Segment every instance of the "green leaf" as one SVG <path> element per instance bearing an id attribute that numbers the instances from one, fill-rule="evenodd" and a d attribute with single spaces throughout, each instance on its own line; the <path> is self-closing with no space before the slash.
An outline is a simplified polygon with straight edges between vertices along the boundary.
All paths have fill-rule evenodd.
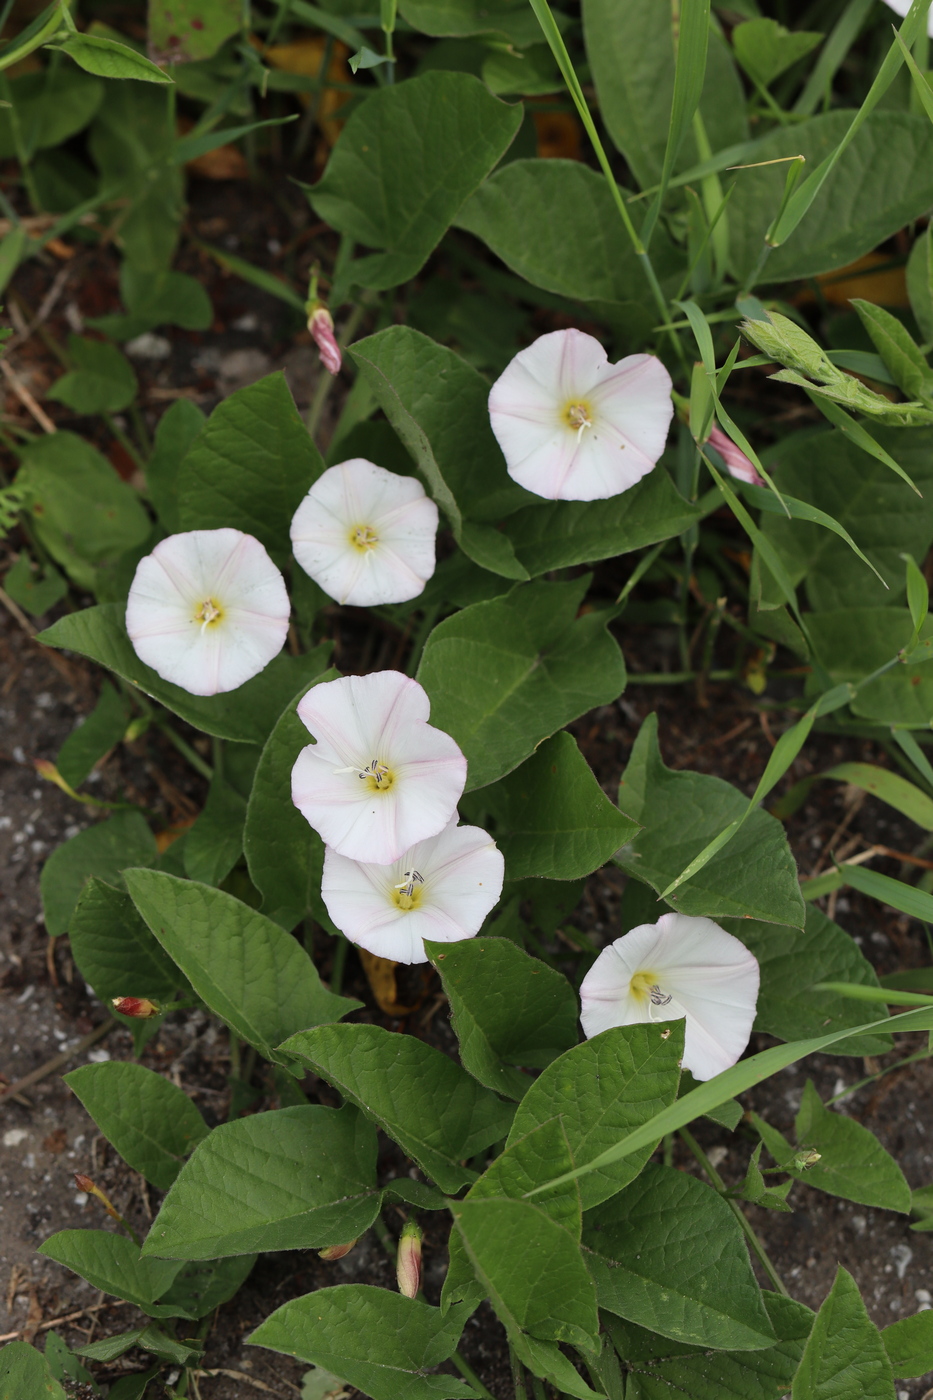
<path id="1" fill-rule="evenodd" d="M 933 203 L 933 130 L 926 118 L 893 111 L 876 111 L 866 120 L 831 172 L 795 232 L 770 254 L 763 275 L 769 281 L 786 281 L 840 269 L 876 247 Z M 766 231 L 780 208 L 785 179 L 785 165 L 765 165 L 738 171 L 728 214 L 734 274 L 741 280 L 750 274 L 760 255 Z M 852 122 L 853 112 L 837 111 L 778 129 L 762 139 L 745 159 L 750 164 L 803 154 L 810 172 L 838 147 Z"/>
<path id="2" fill-rule="evenodd" d="M 4 577 L 3 586 L 8 595 L 35 618 L 41 617 L 67 594 L 68 588 L 67 582 L 60 572 L 49 562 L 39 572 L 24 549 Z"/>
<path id="3" fill-rule="evenodd" d="M 613 557 L 680 535 L 700 518 L 701 511 L 681 497 L 663 467 L 658 466 L 641 481 L 612 500 L 596 502 L 557 502 L 527 506 L 508 518 L 507 532 L 518 560 L 534 578 L 549 571 Z"/>
<path id="4" fill-rule="evenodd" d="M 179 467 L 207 420 L 199 408 L 189 400 L 182 398 L 171 405 L 161 417 L 155 432 L 154 449 L 146 467 L 146 480 L 151 502 L 166 530 L 173 534 L 180 530 L 177 490 Z"/>
<path id="5" fill-rule="evenodd" d="M 489 386 L 482 376 L 458 355 L 411 328 L 395 326 L 355 343 L 351 354 L 389 420 L 427 482 L 431 494 L 448 517 L 456 534 L 460 531 L 462 515 L 480 522 L 494 522 L 534 498 L 507 477 L 504 459 L 490 427 L 488 409 Z M 513 565 L 513 577 L 524 577 L 524 571 Z"/>
<path id="6" fill-rule="evenodd" d="M 93 1378 L 90 1373 L 73 1354 L 54 1330 L 49 1330 L 46 1334 L 44 1354 L 55 1379 L 61 1381 L 67 1378 L 90 1385 L 93 1393 L 97 1393 L 93 1384 Z"/>
<path id="7" fill-rule="evenodd" d="M 83 783 L 97 763 L 122 740 L 129 718 L 129 705 L 105 679 L 102 684 L 96 706 L 81 726 L 68 736 L 58 754 L 56 765 L 62 777 L 73 787 L 78 788 Z"/>
<path id="8" fill-rule="evenodd" d="M 860 682 L 890 661 L 912 639 L 913 625 L 908 609 L 852 606 L 808 614 L 808 624 L 816 655 L 833 682 Z M 850 704 L 853 712 L 861 717 L 892 725 L 927 728 L 933 715 L 933 670 L 926 664 L 901 665 L 860 687 Z M 921 641 L 933 638 L 933 626 L 928 618 L 921 632 Z"/>
<path id="9" fill-rule="evenodd" d="M 775 815 L 786 816 L 797 810 L 805 799 L 815 781 L 831 778 L 871 793 L 926 830 L 933 831 L 933 800 L 920 788 L 895 772 L 871 764 L 854 762 L 838 764 L 795 785 L 776 806 Z"/>
<path id="10" fill-rule="evenodd" d="M 235 392 L 219 404 L 178 468 L 178 517 L 181 530 L 233 527 L 260 539 L 275 561 L 282 566 L 290 554 L 289 529 L 294 512 L 325 467 L 295 406 L 283 372 L 278 372 Z"/>
<path id="11" fill-rule="evenodd" d="M 670 770 L 662 762 L 657 737 L 657 716 L 651 715 L 642 725 L 620 784 L 619 805 L 645 828 L 615 857 L 623 869 L 659 892 L 667 888 L 720 831 L 744 816 L 749 800 L 725 781 L 710 775 Z M 803 927 L 804 910 L 795 867 L 781 824 L 758 808 L 743 823 L 726 846 L 669 896 L 669 903 L 681 913 L 716 918 L 732 916 Z"/>
<path id="12" fill-rule="evenodd" d="M 662 1335 L 697 1346 L 753 1351 L 773 1344 L 776 1338 L 752 1269 L 744 1237 L 727 1203 L 715 1190 L 687 1173 L 650 1163 L 635 1182 L 584 1220 L 584 1244 L 590 1269 L 596 1281 L 600 1306 Z"/>
<path id="13" fill-rule="evenodd" d="M 265 744 L 251 788 L 242 838 L 251 880 L 263 896 L 263 913 L 286 929 L 292 929 L 310 910 L 321 925 L 333 933 L 334 929 L 320 895 L 324 850 L 322 840 L 295 806 L 281 795 L 290 791 L 291 771 L 300 752 L 311 742 L 309 732 L 295 712 L 305 690 L 288 705 Z M 328 670 L 313 683 L 332 680 L 338 673 Z"/>
<path id="14" fill-rule="evenodd" d="M 217 1126 L 191 1156 L 166 1197 L 144 1245 L 144 1255 L 199 1260 L 276 1250 L 318 1248 L 355 1239 L 371 1225 L 381 1202 L 375 1175 L 377 1144 L 374 1127 L 350 1105 L 338 1110 L 308 1105 L 260 1113 Z"/>
<path id="15" fill-rule="evenodd" d="M 535 44 L 521 52 L 513 50 L 492 50 L 483 61 L 482 78 L 487 87 L 497 96 L 540 96 L 561 91 L 563 81 L 545 44 Z"/>
<path id="16" fill-rule="evenodd" d="M 44 644 L 74 650 L 106 667 L 201 730 L 218 737 L 244 743 L 263 744 L 282 711 L 301 686 L 306 686 L 326 668 L 331 647 L 328 642 L 301 656 L 279 655 L 259 674 L 234 691 L 210 697 L 197 697 L 157 676 L 155 672 L 139 660 L 126 633 L 123 607 L 112 602 L 65 616 L 39 635 Z"/>
<path id="17" fill-rule="evenodd" d="M 809 1308 L 777 1293 L 763 1292 L 762 1300 L 778 1339 L 777 1345 L 753 1351 L 702 1351 L 673 1344 L 660 1337 L 650 1337 L 649 1355 L 633 1357 L 630 1339 L 633 1328 L 607 1320 L 608 1330 L 619 1348 L 620 1357 L 630 1361 L 631 1369 L 626 1394 L 632 1400 L 681 1400 L 685 1394 L 692 1400 L 772 1400 L 789 1388 L 811 1329 L 814 1315 Z M 639 1328 L 639 1341 L 644 1335 Z"/>
<path id="18" fill-rule="evenodd" d="M 519 1359 L 533 1374 L 551 1382 L 559 1393 L 569 1394 L 581 1400 L 603 1400 L 601 1394 L 588 1386 L 567 1356 L 562 1352 L 556 1343 L 544 1341 L 518 1332 L 509 1339 Z"/>
<path id="19" fill-rule="evenodd" d="M 587 875 L 608 861 L 639 829 L 638 825 L 618 810 L 604 794 L 572 735 L 563 730 L 544 741 L 520 767 L 484 791 L 479 799 L 486 816 L 492 818 L 494 837 L 505 858 L 507 877 L 512 880 L 538 876 L 572 881 Z"/>
<path id="20" fill-rule="evenodd" d="M 32 1346 L 22 1341 L 13 1341 L 4 1346 L 0 1354 L 0 1400 L 38 1400 L 67 1400 L 66 1393 L 57 1380 L 53 1377 L 45 1357 Z"/>
<path id="21" fill-rule="evenodd" d="M 0 242 L 0 291 L 5 290 L 26 254 L 28 243 L 28 234 L 24 225 L 21 224 L 10 229 Z M 0 109 L 0 116 L 4 115 Z"/>
<path id="22" fill-rule="evenodd" d="M 792 1400 L 834 1400 L 838 1397 L 858 1396 L 860 1400 L 894 1400 L 893 1375 L 881 1335 L 870 1319 L 854 1279 L 844 1268 L 839 1266 L 832 1289 L 819 1310 L 792 1387 Z"/>
<path id="23" fill-rule="evenodd" d="M 159 1001 L 169 999 L 186 980 L 151 933 L 127 894 L 99 878 L 90 878 L 84 886 L 68 926 L 71 950 L 81 974 L 103 1002 L 125 995 L 144 996 Z M 122 868 L 126 845 L 118 840 L 119 854 L 117 858 Z M 115 870 L 109 878 L 118 878 Z"/>
<path id="24" fill-rule="evenodd" d="M 925 341 L 929 343 L 933 342 L 933 231 L 928 224 L 926 229 L 917 237 L 907 262 L 906 277 L 910 306 Z"/>
<path id="25" fill-rule="evenodd" d="M 787 927 L 776 930 L 774 925 L 746 919 L 724 921 L 723 927 L 743 942 L 758 960 L 762 977 L 754 1029 L 790 1041 L 832 1029 L 861 1024 L 863 1013 L 856 1001 L 811 989 L 816 985 L 830 980 L 877 988 L 878 983 L 875 971 L 859 951 L 853 939 L 812 904 L 807 904 L 805 929 Z M 855 1038 L 836 1047 L 834 1054 L 881 1055 L 891 1048 L 890 1037 L 875 1037 L 870 1040 Z"/>
<path id="26" fill-rule="evenodd" d="M 822 42 L 824 36 L 819 33 L 803 31 L 789 31 L 772 19 L 761 18 L 740 23 L 732 31 L 732 43 L 738 61 L 754 81 L 765 87 Z"/>
<path id="27" fill-rule="evenodd" d="M 510 1097 L 521 1098 L 532 1082 L 516 1065 L 542 1068 L 577 1042 L 578 1003 L 568 980 L 506 939 L 478 937 L 451 944 L 425 943 L 428 959 L 440 974 L 449 1002 L 463 1066 L 484 1085 Z"/>
<path id="28" fill-rule="evenodd" d="M 287 1303 L 270 1315 L 248 1338 L 249 1343 L 272 1349 L 328 1369 L 374 1400 L 473 1400 L 477 1394 L 467 1383 L 448 1375 L 423 1375 L 424 1371 L 445 1361 L 455 1350 L 463 1323 L 461 1313 L 445 1315 L 423 1302 L 368 1285 L 352 1284 L 321 1289 Z"/>
<path id="29" fill-rule="evenodd" d="M 19 148 L 27 159 L 38 150 L 61 145 L 86 127 L 93 117 L 104 96 L 104 84 L 66 66 L 47 67 L 41 71 L 25 73 L 9 81 L 9 94 L 19 131 Z M 16 158 L 18 142 L 14 134 L 11 110 L 0 108 L 0 159 Z"/>
<path id="30" fill-rule="evenodd" d="M 604 177 L 578 161 L 559 159 L 518 159 L 501 166 L 476 191 L 458 212 L 454 223 L 482 240 L 512 271 L 535 286 L 572 299 L 597 304 L 595 310 L 623 319 L 639 312 L 632 304 L 647 301 L 647 284 Z M 671 250 L 658 240 L 661 268 L 671 261 Z"/>
<path id="31" fill-rule="evenodd" d="M 88 323 L 113 339 L 127 341 L 156 326 L 168 324 L 191 330 L 206 330 L 213 320 L 213 308 L 209 295 L 200 281 L 186 274 L 167 270 L 156 273 L 142 272 L 129 261 L 123 261 L 120 274 L 121 296 L 127 308 L 127 315 L 114 315 L 96 318 Z M 160 423 L 176 410 L 186 411 L 203 423 L 204 417 L 190 400 L 180 399 L 164 415 Z"/>
<path id="32" fill-rule="evenodd" d="M 255 1264 L 257 1256 L 253 1253 L 230 1258 L 190 1263 L 181 1269 L 162 1299 L 166 1306 L 178 1306 L 197 1318 L 203 1318 L 229 1299 L 239 1290 Z"/>
<path id="33" fill-rule="evenodd" d="M 623 6 L 612 0 L 584 0 L 583 13 L 587 53 L 598 94 L 600 110 L 613 142 L 622 152 L 642 189 L 658 180 L 661 174 L 674 92 L 674 37 L 670 11 L 652 0 L 628 0 Z M 712 151 L 741 142 L 747 138 L 744 96 L 732 56 L 717 30 L 710 34 L 705 79 L 699 108 Z M 693 166 L 699 157 L 695 141 L 689 134 L 682 146 L 674 168 L 678 170 Z"/>
<path id="34" fill-rule="evenodd" d="M 139 1328 L 78 1348 L 76 1354 L 98 1361 L 109 1362 L 124 1354 L 132 1347 L 137 1346 L 167 1362 L 178 1365 L 189 1365 L 198 1361 L 202 1351 L 200 1344 L 193 1340 L 189 1342 L 179 1342 L 151 1322 L 146 1328 Z M 112 1388 L 110 1395 L 115 1394 Z"/>
<path id="35" fill-rule="evenodd" d="M 865 1205 L 909 1213 L 911 1206 L 911 1193 L 900 1167 L 870 1131 L 854 1120 L 823 1105 L 812 1083 L 808 1079 L 795 1123 L 797 1141 L 799 1148 L 812 1148 L 820 1153 L 820 1160 L 802 1171 L 787 1167 L 790 1174 L 819 1190 Z M 776 1163 L 784 1168 L 795 1152 L 774 1129 L 753 1114 L 753 1120 Z"/>
<path id="36" fill-rule="evenodd" d="M 40 1246 L 38 1252 L 70 1269 L 104 1292 L 132 1302 L 150 1317 L 186 1316 L 180 1308 L 160 1305 L 157 1301 L 169 1288 L 180 1267 L 177 1261 L 141 1258 L 138 1245 L 126 1236 L 101 1230 L 80 1230 L 61 1230 Z"/>
<path id="37" fill-rule="evenodd" d="M 52 938 L 67 932 L 80 895 L 87 881 L 93 876 L 112 882 L 127 865 L 147 865 L 156 859 L 157 851 L 155 839 L 141 814 L 135 811 L 119 811 L 105 820 L 85 829 L 58 847 L 44 864 L 40 878 L 40 888 L 47 931 Z"/>
<path id="38" fill-rule="evenodd" d="M 228 783 L 218 778 L 215 771 L 204 807 L 186 837 L 183 856 L 185 872 L 191 879 L 211 885 L 219 885 L 230 872 L 242 853 L 247 805 L 245 799 Z"/>
<path id="39" fill-rule="evenodd" d="M 109 79 L 131 79 L 166 84 L 173 83 L 173 78 L 131 47 L 108 38 L 82 33 L 72 35 L 56 46 L 66 53 L 85 71 Z"/>
<path id="40" fill-rule="evenodd" d="M 597 1345 L 598 1323 L 596 1293 L 574 1236 L 540 1206 L 523 1200 L 491 1197 L 465 1200 L 451 1206 L 455 1225 L 475 1270 L 488 1291 L 494 1308 L 510 1334 L 524 1331 L 539 1339 L 569 1342 L 590 1351 Z"/>
<path id="41" fill-rule="evenodd" d="M 515 588 L 507 597 L 467 608 L 437 625 L 427 640 L 417 675 L 431 699 L 431 722 L 453 735 L 469 761 L 467 790 L 483 787 L 515 769 L 544 739 L 591 708 L 617 700 L 625 685 L 625 666 L 616 642 L 606 631 L 606 614 L 592 613 L 575 618 L 589 580 L 585 577 L 566 583 L 532 583 Z"/>
<path id="42" fill-rule="evenodd" d="M 270 1060 L 281 1061 L 274 1048 L 299 1029 L 338 1019 L 361 1004 L 325 990 L 312 961 L 299 943 L 277 925 L 231 895 L 202 884 L 153 871 L 135 870 L 124 874 L 131 897 L 157 939 L 188 978 L 197 993 L 232 1030 Z"/>
<path id="43" fill-rule="evenodd" d="M 918 399 L 929 395 L 933 386 L 933 374 L 924 355 L 903 323 L 895 316 L 881 307 L 859 298 L 851 298 L 850 302 L 897 386 L 902 390 L 908 399 Z"/>
<path id="44" fill-rule="evenodd" d="M 280 1050 L 304 1063 L 327 1080 L 395 1140 L 445 1192 L 455 1192 L 476 1175 L 461 1163 L 505 1135 L 513 1109 L 501 1102 L 444 1054 L 409 1035 L 393 1034 L 376 1026 L 356 1024 L 323 1026 L 293 1036 Z"/>
<path id="45" fill-rule="evenodd" d="M 308 193 L 315 212 L 344 235 L 371 248 L 387 250 L 358 259 L 353 266 L 354 281 L 371 288 L 386 289 L 409 280 L 419 271 L 462 205 L 503 156 L 518 130 L 522 114 L 520 105 L 508 106 L 492 96 L 478 79 L 466 73 L 430 71 L 406 82 L 377 89 L 350 117 L 338 139 L 321 180 Z"/>
<path id="46" fill-rule="evenodd" d="M 63 403 L 77 413 L 85 415 L 107 412 L 118 412 L 132 403 L 136 396 L 138 385 L 135 373 L 130 363 L 117 347 L 106 342 L 86 339 L 73 335 L 69 337 L 68 354 L 76 368 L 65 373 L 46 393 L 46 398 Z"/>
<path id="47" fill-rule="evenodd" d="M 158 0 L 149 0 L 148 17 L 148 39 L 151 50 L 163 62 L 184 63 L 211 58 L 224 41 L 239 30 L 244 21 L 240 0 Z"/>
<path id="48" fill-rule="evenodd" d="M 85 440 L 69 432 L 61 431 L 30 443 L 24 451 L 16 483 L 28 492 L 27 515 L 41 543 L 81 588 L 95 589 L 99 572 L 112 571 L 120 555 L 146 541 L 152 526 L 133 488 L 121 480 L 112 466 Z"/>
<path id="49" fill-rule="evenodd" d="M 165 1078 L 137 1063 L 112 1061 L 108 1063 L 84 1065 L 65 1076 L 65 1082 L 77 1096 L 100 1130 L 127 1164 L 159 1190 L 167 1191 L 181 1168 L 183 1161 L 208 1134 L 208 1127 L 189 1096 Z"/>
<path id="50" fill-rule="evenodd" d="M 925 1376 L 933 1367 L 933 1312 L 927 1309 L 893 1323 L 882 1330 L 881 1336 L 894 1376 L 901 1380 Z"/>
<path id="51" fill-rule="evenodd" d="M 541 1073 L 518 1107 L 508 1140 L 510 1146 L 555 1116 L 561 1116 L 576 1170 L 676 1100 L 683 1049 L 683 1023 L 675 1022 L 665 1026 L 642 1024 L 613 1028 L 569 1050 Z M 638 1175 L 656 1146 L 658 1140 L 605 1171 L 593 1172 L 580 1178 L 583 1207 L 588 1210 L 618 1192 Z"/>
<path id="52" fill-rule="evenodd" d="M 479 36 L 507 40 L 509 44 L 522 48 L 540 41 L 540 30 L 533 16 L 522 0 L 494 0 L 493 5 L 486 0 L 400 0 L 399 8 L 403 17 L 413 28 L 433 37 L 461 38 Z"/>
<path id="53" fill-rule="evenodd" d="M 527 1136 L 517 1139 L 489 1165 L 478 1181 L 474 1183 L 465 1199 L 471 1201 L 501 1198 L 520 1200 L 532 1189 L 547 1182 L 559 1164 L 566 1172 L 572 1165 L 569 1143 L 560 1118 L 553 1118 L 532 1130 Z M 535 1203 L 568 1232 L 578 1244 L 581 1236 L 582 1206 L 580 1191 L 576 1182 L 570 1182 L 550 1192 L 539 1195 Z M 479 1297 L 486 1297 L 486 1289 L 481 1287 Z M 583 1291 L 587 1295 L 590 1290 L 587 1286 Z M 460 1238 L 455 1231 L 452 1238 Z M 458 1256 L 462 1247 L 458 1244 Z"/>

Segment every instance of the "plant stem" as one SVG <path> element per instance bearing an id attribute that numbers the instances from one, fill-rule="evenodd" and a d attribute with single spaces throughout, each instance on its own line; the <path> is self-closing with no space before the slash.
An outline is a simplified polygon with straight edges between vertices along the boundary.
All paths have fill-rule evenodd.
<path id="1" fill-rule="evenodd" d="M 321 372 L 312 401 L 306 416 L 306 426 L 312 438 L 316 435 L 327 400 L 336 378 L 322 367 Z M 339 346 L 342 352 L 353 338 L 368 307 L 361 300 L 353 309 L 337 338 Z"/>
<path id="2" fill-rule="evenodd" d="M 629 684 L 682 684 L 695 680 L 700 673 L 696 671 L 683 671 L 679 672 L 652 672 L 640 673 L 630 672 L 628 678 Z M 710 681 L 726 681 L 735 679 L 735 672 L 730 670 L 716 670 L 708 673 L 706 678 Z"/>
<path id="3" fill-rule="evenodd" d="M 704 1151 L 687 1128 L 680 1128 L 680 1136 L 716 1189 L 727 1202 L 776 1291 L 786 1297 L 790 1296 L 756 1233 L 737 1202 L 726 1195 L 727 1188 L 723 1180 L 712 1164 Z"/>
<path id="4" fill-rule="evenodd" d="M 173 745 L 194 769 L 209 781 L 213 779 L 213 770 L 195 750 L 172 727 L 166 720 L 156 719 L 159 727 Z"/>
<path id="5" fill-rule="evenodd" d="M 509 1342 L 509 1354 L 513 1384 L 514 1400 L 527 1400 L 525 1381 L 521 1364 L 511 1342 Z"/>
<path id="6" fill-rule="evenodd" d="M 145 461 L 127 434 L 119 427 L 111 413 L 104 411 L 101 415 L 111 433 L 128 454 L 140 472 L 145 473 Z"/>
<path id="7" fill-rule="evenodd" d="M 330 991 L 337 996 L 341 992 L 344 969 L 348 946 L 347 938 L 340 934 L 334 951 L 330 981 Z"/>
<path id="8" fill-rule="evenodd" d="M 477 1390 L 484 1400 L 494 1400 L 492 1394 L 482 1383 L 476 1374 L 459 1352 L 455 1351 L 450 1359 L 462 1376 Z"/>

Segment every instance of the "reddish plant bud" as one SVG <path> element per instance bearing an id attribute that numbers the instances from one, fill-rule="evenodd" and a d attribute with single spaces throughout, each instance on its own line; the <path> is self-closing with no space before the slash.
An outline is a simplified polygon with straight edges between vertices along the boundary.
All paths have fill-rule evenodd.
<path id="1" fill-rule="evenodd" d="M 347 1243 L 340 1244 L 323 1248 L 318 1251 L 319 1258 L 328 1262 L 334 1262 L 346 1256 L 354 1247 L 358 1240 L 355 1239 Z"/>
<path id="2" fill-rule="evenodd" d="M 117 1012 L 126 1016 L 142 1019 L 147 1019 L 160 1015 L 160 1007 L 149 999 L 128 996 L 112 998 L 112 1004 Z"/>
<path id="3" fill-rule="evenodd" d="M 718 426 L 713 425 L 710 431 L 708 442 L 719 454 L 725 463 L 730 474 L 734 478 L 756 486 L 765 486 L 765 482 L 750 459 L 731 440 Z"/>
<path id="4" fill-rule="evenodd" d="M 95 1197 L 104 1207 L 108 1215 L 118 1222 L 123 1223 L 122 1218 L 107 1196 L 87 1175 L 75 1171 L 74 1178 L 79 1190 Z"/>
<path id="5" fill-rule="evenodd" d="M 404 1296 L 414 1299 L 419 1292 L 421 1280 L 422 1232 L 415 1222 L 408 1222 L 404 1227 L 400 1236 L 397 1254 L 397 1279 L 399 1290 Z"/>
<path id="6" fill-rule="evenodd" d="M 309 303 L 308 328 L 319 350 L 322 363 L 333 376 L 339 372 L 342 362 L 341 351 L 334 334 L 334 323 L 330 313 L 323 303 Z"/>

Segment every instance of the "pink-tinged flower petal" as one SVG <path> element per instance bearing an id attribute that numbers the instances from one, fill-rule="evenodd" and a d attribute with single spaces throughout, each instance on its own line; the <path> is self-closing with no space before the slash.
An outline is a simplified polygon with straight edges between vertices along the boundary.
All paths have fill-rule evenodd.
<path id="1" fill-rule="evenodd" d="M 456 826 L 456 815 L 439 835 L 415 844 L 390 865 L 376 865 L 346 858 L 328 847 L 325 852 L 321 894 L 331 918 L 347 938 L 379 956 L 406 963 L 425 962 L 424 940 L 451 942 L 474 936 L 499 898 L 504 878 L 504 860 L 491 838 L 479 828 Z M 406 889 L 409 881 L 413 892 L 413 908 L 400 907 L 398 895 Z"/>
<path id="2" fill-rule="evenodd" d="M 755 486 L 765 486 L 765 482 L 750 459 L 731 440 L 717 425 L 713 425 L 710 431 L 708 442 L 719 454 L 732 477 Z"/>
<path id="3" fill-rule="evenodd" d="M 416 479 L 391 473 L 364 459 L 352 459 L 324 471 L 296 512 L 290 530 L 296 561 L 332 598 L 354 606 L 369 606 L 408 601 L 422 593 L 426 582 L 434 573 L 438 510 Z"/>
<path id="4" fill-rule="evenodd" d="M 495 383 L 489 395 L 490 424 L 504 454 L 509 474 L 525 488 L 548 499 L 575 500 L 607 499 L 630 488 L 653 468 L 664 447 L 673 411 L 670 375 L 656 356 L 634 355 L 610 366 L 604 348 L 592 337 L 574 329 L 548 333 L 518 354 Z"/>
<path id="5" fill-rule="evenodd" d="M 427 723 L 430 702 L 421 685 L 397 672 L 379 672 L 361 677 L 346 677 L 311 688 L 298 707 L 298 714 L 317 742 L 303 750 L 292 769 L 292 800 L 328 846 L 349 859 L 387 866 L 409 847 L 443 830 L 454 814 L 466 781 L 466 761 L 454 739 Z M 371 778 L 374 763 L 381 774 L 378 782 Z"/>
<path id="6" fill-rule="evenodd" d="M 654 925 L 640 925 L 604 949 L 581 983 L 581 1023 L 588 1038 L 615 1025 L 686 1018 L 684 1065 L 699 1080 L 709 1079 L 735 1063 L 747 1045 L 755 1016 L 759 986 L 759 969 L 757 961 L 744 945 L 709 919 L 668 912 Z M 646 980 L 658 989 L 660 1004 L 654 1004 L 643 994 Z"/>
<path id="7" fill-rule="evenodd" d="M 308 328 L 319 350 L 322 364 L 333 376 L 340 371 L 342 361 L 341 351 L 334 335 L 334 322 L 327 308 L 319 304 L 309 317 Z"/>
<path id="8" fill-rule="evenodd" d="M 236 689 L 263 669 L 281 649 L 287 634 L 290 606 L 282 576 L 259 541 L 237 530 L 226 528 L 182 533 L 165 538 L 138 565 L 127 602 L 126 629 L 137 655 L 163 678 L 196 695 L 211 695 Z M 219 613 L 205 624 L 204 605 Z"/>

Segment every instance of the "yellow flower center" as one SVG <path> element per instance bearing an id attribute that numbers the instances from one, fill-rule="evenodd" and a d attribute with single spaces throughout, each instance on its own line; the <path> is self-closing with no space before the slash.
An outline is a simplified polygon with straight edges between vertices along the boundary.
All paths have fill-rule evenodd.
<path id="1" fill-rule="evenodd" d="M 363 524 L 353 527 L 350 532 L 349 541 L 354 548 L 363 553 L 370 551 L 378 544 L 380 538 L 372 526 Z"/>
<path id="2" fill-rule="evenodd" d="M 592 411 L 590 406 L 586 401 L 568 402 L 563 413 L 564 420 L 571 429 L 577 431 L 578 441 L 582 438 L 583 432 L 593 426 Z"/>
<path id="3" fill-rule="evenodd" d="M 668 1006 L 672 1000 L 672 996 L 662 991 L 658 983 L 657 974 L 650 971 L 640 971 L 633 976 L 630 983 L 630 993 L 640 1002 L 647 1002 L 653 1006 Z"/>
<path id="4" fill-rule="evenodd" d="M 421 904 L 424 882 L 423 876 L 416 870 L 406 871 L 401 882 L 393 887 L 393 897 L 396 907 L 405 912 L 418 908 Z"/>
<path id="5" fill-rule="evenodd" d="M 201 623 L 201 634 L 210 626 L 215 625 L 222 620 L 224 615 L 223 611 L 214 599 L 208 598 L 202 602 L 195 612 L 193 621 Z"/>
<path id="6" fill-rule="evenodd" d="M 366 769 L 358 772 L 359 779 L 365 782 L 370 791 L 383 793 L 388 791 L 392 786 L 394 781 L 394 773 L 384 764 L 377 759 L 373 759 Z"/>

